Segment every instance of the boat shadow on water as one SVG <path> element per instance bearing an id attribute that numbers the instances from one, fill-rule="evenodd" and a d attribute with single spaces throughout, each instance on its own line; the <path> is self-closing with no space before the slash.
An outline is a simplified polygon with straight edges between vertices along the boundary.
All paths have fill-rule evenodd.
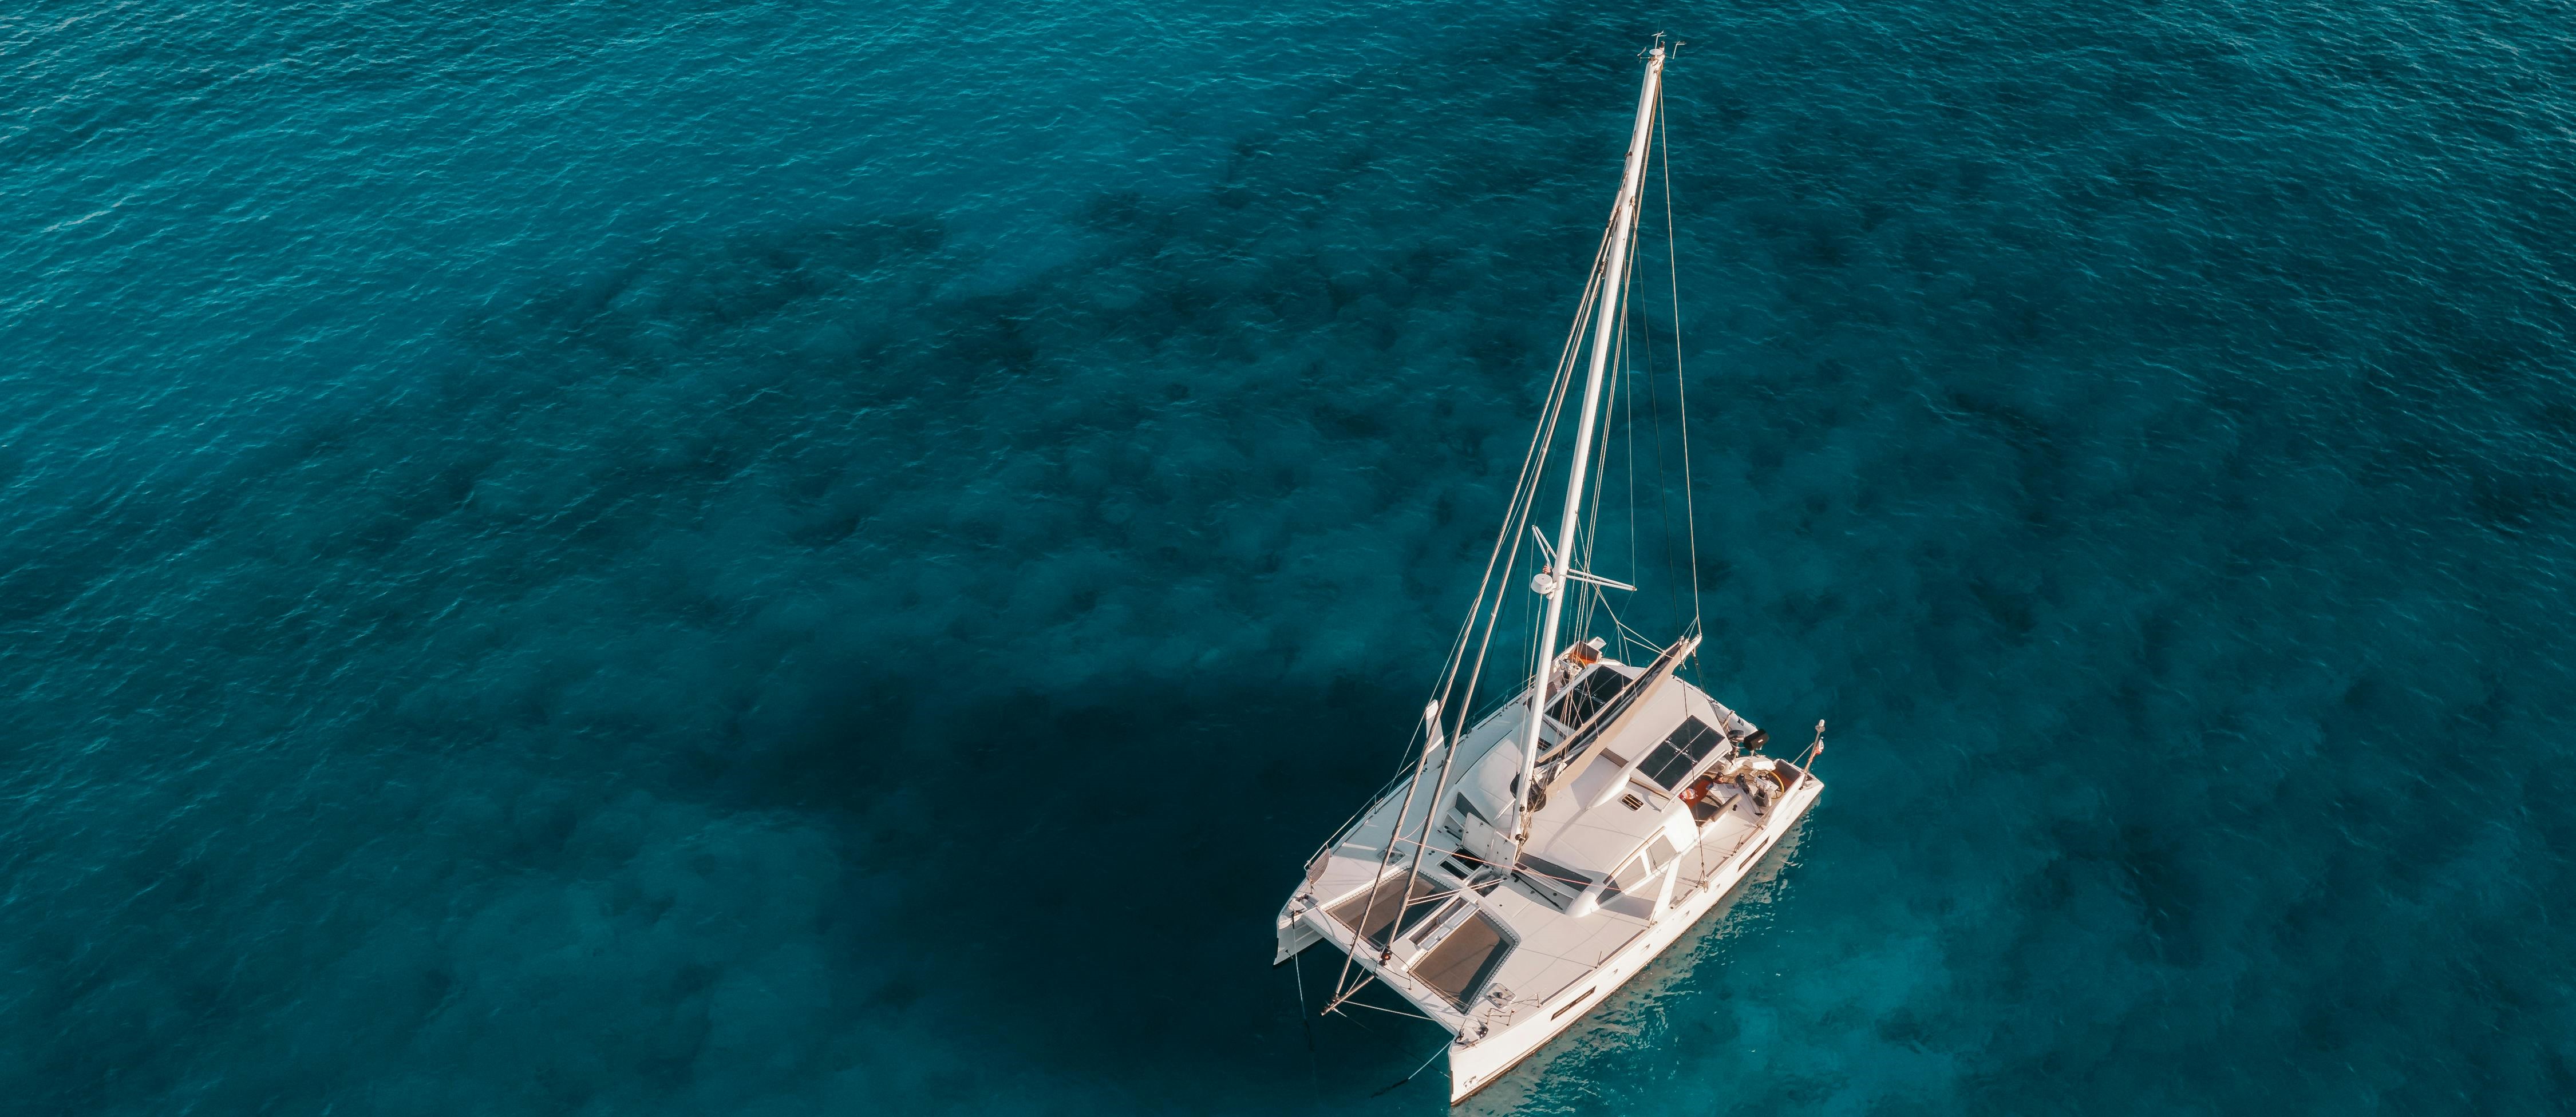
<path id="1" fill-rule="evenodd" d="M 1164 1088 L 1211 1099 L 1248 1086 L 1290 1098 L 1313 1092 L 1293 989 L 1256 971 L 1285 873 L 1247 872 L 1244 866 L 1295 866 L 1311 833 L 1336 823 L 1349 800 L 1384 780 L 1384 754 L 1312 748 L 1362 725 L 1402 721 L 1412 697 L 1361 671 L 1306 682 L 1253 668 L 1202 669 L 1195 678 L 1150 671 L 1088 687 L 1043 690 L 987 682 L 989 665 L 970 658 L 922 655 L 910 668 L 938 685 L 878 688 L 776 715 L 798 728 L 686 769 L 686 787 L 725 810 L 797 820 L 832 834 L 834 854 L 832 899 L 817 916 L 842 952 L 871 961 L 857 987 L 840 991 L 835 1012 L 858 1025 L 918 1029 L 1009 1054 L 1032 1074 L 1069 1080 L 1162 1080 Z M 1431 1044 L 1411 1038 L 1422 1022 L 1373 1013 L 1364 1028 L 1315 1027 L 1326 1044 L 1347 1030 L 1352 1082 L 1328 1074 L 1326 1095 L 1360 1097 L 1401 1075 Z M 1197 810 L 1171 788 L 1241 788 L 1248 818 Z M 881 663 L 836 660 L 814 671 L 851 678 L 886 675 Z M 1150 852 L 1154 873 L 1123 872 L 1104 851 Z M 1319 990 L 1330 979 L 1319 954 L 1303 967 Z"/>

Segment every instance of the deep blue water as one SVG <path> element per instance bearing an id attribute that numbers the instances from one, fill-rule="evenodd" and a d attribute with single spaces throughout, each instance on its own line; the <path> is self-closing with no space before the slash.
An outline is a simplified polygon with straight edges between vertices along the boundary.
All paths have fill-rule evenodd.
<path id="1" fill-rule="evenodd" d="M 2567 4 L 1546 4 L 169 3 L 23 5 L 0 22 L 0 1095 L 39 1113 L 1439 1113 L 1438 1072 L 1380 1094 L 1439 1043 L 1428 1025 L 1373 1014 L 1301 1024 L 1292 970 L 1269 970 L 1269 920 L 1304 855 L 1389 773 L 1474 581 L 1606 207 L 1647 33 L 1682 36 L 1668 96 L 1712 691 L 1789 739 L 1829 717 L 1828 799 L 1762 883 L 1477 1108 L 1541 1113 L 2524 1112 L 2563 1109 L 2576 1086 L 2570 535 L 2576 528 L 2576 9 Z"/>

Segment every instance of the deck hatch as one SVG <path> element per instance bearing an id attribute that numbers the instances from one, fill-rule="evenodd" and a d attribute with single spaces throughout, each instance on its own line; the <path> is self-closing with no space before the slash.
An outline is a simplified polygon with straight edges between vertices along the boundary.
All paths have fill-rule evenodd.
<path id="1" fill-rule="evenodd" d="M 1513 877 L 1527 887 L 1532 897 L 1562 912 L 1594 882 L 1589 875 L 1524 852 Z"/>
<path id="2" fill-rule="evenodd" d="M 1411 877 L 1410 899 L 1404 906 L 1402 926 L 1396 928 L 1396 935 L 1409 930 L 1432 911 L 1452 890 L 1427 877 L 1405 874 L 1388 877 L 1373 889 L 1350 897 L 1330 909 L 1334 918 L 1377 947 L 1384 949 L 1390 940 L 1389 927 L 1395 924 L 1399 913 L 1395 897 L 1405 889 L 1407 878 Z M 1368 925 L 1364 928 L 1359 925 L 1364 917 Z"/>
<path id="3" fill-rule="evenodd" d="M 1481 911 L 1460 924 L 1412 966 L 1413 976 L 1435 989 L 1463 1012 L 1473 1001 L 1474 996 L 1510 952 L 1513 943 L 1498 923 Z"/>
<path id="4" fill-rule="evenodd" d="M 1693 716 L 1688 718 L 1646 757 L 1639 767 L 1639 773 L 1668 791 L 1677 787 L 1725 738 L 1705 722 Z"/>

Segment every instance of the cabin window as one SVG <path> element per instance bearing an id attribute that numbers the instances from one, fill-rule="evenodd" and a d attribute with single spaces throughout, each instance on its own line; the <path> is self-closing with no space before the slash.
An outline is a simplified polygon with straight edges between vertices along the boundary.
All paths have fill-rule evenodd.
<path id="1" fill-rule="evenodd" d="M 1626 676 L 1606 666 L 1598 666 L 1570 687 L 1551 707 L 1551 716 L 1565 726 L 1579 728 L 1618 696 L 1632 681 Z"/>
<path id="2" fill-rule="evenodd" d="M 1610 875 L 1608 886 L 1604 889 L 1603 900 L 1604 904 L 1624 894 L 1652 900 L 1654 889 L 1648 887 L 1657 873 L 1672 863 L 1678 857 L 1678 849 L 1664 833 L 1658 833 L 1646 846 Z"/>
<path id="3" fill-rule="evenodd" d="M 1640 895 L 1640 890 L 1644 888 L 1643 899 L 1651 903 L 1653 891 L 1649 886 L 1656 868 L 1648 859 L 1647 854 L 1641 851 L 1610 875 L 1601 895 L 1601 904 L 1607 908 L 1640 917 L 1648 916 L 1650 912 L 1636 908 L 1634 902 L 1622 903 L 1622 897 Z"/>
<path id="4" fill-rule="evenodd" d="M 1643 883 L 1651 874 L 1655 867 L 1642 852 L 1612 874 L 1612 894 L 1631 891 Z"/>
<path id="5" fill-rule="evenodd" d="M 1639 767 L 1639 773 L 1667 791 L 1675 789 L 1725 738 L 1706 723 L 1694 716 L 1687 718 L 1661 743 L 1650 752 Z"/>
<path id="6" fill-rule="evenodd" d="M 1674 861 L 1678 854 L 1678 849 L 1667 834 L 1659 832 L 1648 844 L 1645 851 L 1655 867 L 1659 868 Z"/>

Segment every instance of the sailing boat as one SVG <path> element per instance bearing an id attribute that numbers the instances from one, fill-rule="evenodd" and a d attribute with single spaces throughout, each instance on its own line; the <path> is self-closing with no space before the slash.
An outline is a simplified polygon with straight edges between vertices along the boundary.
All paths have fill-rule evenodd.
<path id="1" fill-rule="evenodd" d="M 1823 723 L 1796 762 L 1760 755 L 1768 736 L 1679 674 L 1703 640 L 1695 619 L 1668 645 L 1632 639 L 1604 595 L 1635 588 L 1588 572 L 1600 485 L 1585 486 L 1610 445 L 1601 421 L 1606 373 L 1626 337 L 1622 312 L 1651 141 L 1656 138 L 1667 50 L 1660 35 L 1650 49 L 1617 199 L 1486 576 L 1423 716 L 1421 746 L 1403 772 L 1316 853 L 1277 919 L 1277 962 L 1285 962 L 1321 941 L 1347 955 L 1326 1012 L 1337 1011 L 1373 981 L 1455 1036 L 1447 1047 L 1453 1104 L 1482 1088 L 1576 1022 L 1664 951 L 1729 892 L 1816 802 L 1823 785 L 1808 769 L 1822 749 Z M 1485 658 L 1508 597 L 1540 613 L 1527 686 L 1469 723 Z M 1529 521 L 1586 333 L 1590 348 L 1554 546 Z M 1620 661 L 1600 636 L 1559 643 L 1569 595 L 1577 600 L 1576 627 L 1606 613 L 1640 665 Z M 1513 585 L 1526 529 L 1537 567 L 1525 599 Z"/>

